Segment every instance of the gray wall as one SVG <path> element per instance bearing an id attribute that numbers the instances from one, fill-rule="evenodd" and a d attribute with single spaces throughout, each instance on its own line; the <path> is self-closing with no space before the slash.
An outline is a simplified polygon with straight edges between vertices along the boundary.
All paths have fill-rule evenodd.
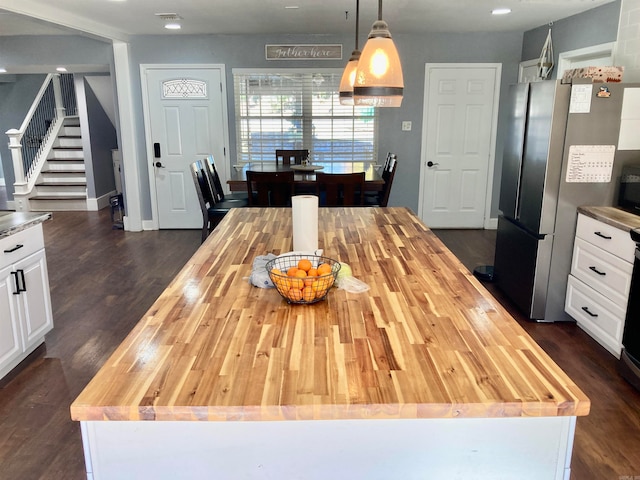
<path id="1" fill-rule="evenodd" d="M 67 66 L 78 65 L 110 65 L 114 63 L 111 42 L 104 42 L 78 35 L 40 36 L 25 35 L 23 36 L 0 36 L 0 52 L 2 52 L 2 62 L 4 66 L 63 65 Z"/>
<path id="2" fill-rule="evenodd" d="M 554 52 L 554 63 L 558 65 L 558 57 L 560 53 L 587 47 L 616 41 L 621 4 L 621 0 L 616 1 L 561 20 L 555 21 L 551 27 Z M 539 58 L 543 46 L 549 29 L 549 25 L 544 25 L 524 33 L 521 60 L 524 61 Z M 555 73 L 551 76 L 556 77 Z"/>
<path id="3" fill-rule="evenodd" d="M 399 163 L 389 205 L 407 206 L 417 212 L 418 206 L 425 63 L 503 63 L 502 87 L 516 81 L 522 41 L 521 33 L 472 33 L 466 34 L 435 33 L 427 35 L 393 35 L 403 63 L 405 90 L 402 108 L 380 109 L 379 151 L 382 155 L 391 150 L 398 155 Z M 347 59 L 331 61 L 266 61 L 264 55 L 264 45 L 271 43 L 343 43 L 343 56 L 348 57 L 354 42 L 352 36 L 313 35 L 235 36 L 203 35 L 199 36 L 142 36 L 134 38 L 131 44 L 131 58 L 135 77 L 132 87 L 138 131 L 143 132 L 141 91 L 138 65 L 158 63 L 216 63 L 225 65 L 228 98 L 231 162 L 236 158 L 232 68 L 297 68 L 316 67 L 343 68 Z M 143 195 L 142 215 L 145 220 L 151 218 L 151 209 L 145 146 L 141 141 L 139 151 L 141 184 Z M 401 121 L 413 121 L 412 132 L 401 132 Z M 496 163 L 501 166 L 502 138 L 499 134 Z"/>
<path id="4" fill-rule="evenodd" d="M 425 63 L 502 63 L 501 96 L 498 124 L 491 216 L 497 217 L 504 128 L 504 99 L 507 86 L 517 81 L 518 62 L 539 56 L 548 28 L 544 25 L 524 33 L 466 33 L 398 34 L 394 36 L 403 64 L 405 91 L 403 107 L 395 109 L 380 109 L 379 151 L 384 155 L 388 151 L 396 152 L 400 161 L 389 205 L 405 206 L 418 211 Z M 293 68 L 322 67 L 343 68 L 354 44 L 352 35 L 280 35 L 258 36 L 223 35 L 165 35 L 134 37 L 130 43 L 132 78 L 131 90 L 134 106 L 136 132 L 144 134 L 139 64 L 164 64 L 210 63 L 225 64 L 227 81 L 231 163 L 236 158 L 232 68 Z M 0 49 L 9 64 L 93 63 L 113 65 L 111 45 L 80 37 L 0 37 Z M 616 40 L 620 5 L 618 1 L 554 23 L 553 35 L 556 54 L 566 51 Z M 266 61 L 263 46 L 268 43 L 343 43 L 344 60 L 334 61 Z M 142 219 L 151 219 L 151 194 L 149 185 L 145 141 L 141 139 L 138 151 L 140 179 Z M 412 132 L 401 132 L 401 121 L 412 121 Z M 362 45 L 369 27 L 362 26 Z"/>
<path id="5" fill-rule="evenodd" d="M 9 83 L 0 83 L 0 135 L 2 139 L 0 142 L 0 156 L 2 163 L 5 181 L 9 200 L 13 200 L 13 184 L 15 180 L 13 169 L 13 163 L 10 151 L 8 147 L 8 138 L 5 132 L 11 129 L 18 129 L 21 125 L 26 115 L 46 76 L 41 74 L 34 74 L 30 75 L 19 75 L 15 76 L 15 82 Z"/>
<path id="6" fill-rule="evenodd" d="M 115 128 L 86 78 L 82 79 L 88 126 L 88 139 L 90 143 L 91 161 L 87 166 L 87 181 L 89 198 L 98 198 L 115 190 L 115 182 L 112 157 L 112 150 L 118 147 L 116 132 Z M 85 141 L 83 131 L 83 143 Z"/>

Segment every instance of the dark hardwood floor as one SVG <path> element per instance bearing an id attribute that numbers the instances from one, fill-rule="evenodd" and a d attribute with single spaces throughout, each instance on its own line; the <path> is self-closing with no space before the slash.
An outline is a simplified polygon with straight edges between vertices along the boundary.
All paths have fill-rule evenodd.
<path id="1" fill-rule="evenodd" d="M 84 479 L 84 464 L 79 425 L 69 419 L 69 405 L 201 243 L 199 230 L 130 233 L 112 229 L 108 209 L 100 212 L 58 212 L 44 225 L 55 327 L 46 340 L 46 349 L 41 350 L 0 388 L 0 480 L 71 479 Z M 614 358 L 573 324 L 538 324 L 525 321 L 490 283 L 485 286 L 511 311 L 519 322 L 592 399 L 591 415 L 578 418 L 572 465 L 572 480 L 618 480 L 640 474 L 640 394 L 618 376 Z M 475 266 L 493 263 L 495 231 L 457 230 L 443 230 L 435 232 L 471 271 Z"/>

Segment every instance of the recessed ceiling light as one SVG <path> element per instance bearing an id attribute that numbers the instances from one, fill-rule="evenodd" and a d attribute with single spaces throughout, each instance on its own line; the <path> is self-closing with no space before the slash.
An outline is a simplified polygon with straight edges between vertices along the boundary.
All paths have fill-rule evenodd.
<path id="1" fill-rule="evenodd" d="M 286 6 L 283 8 L 288 9 L 299 9 L 299 6 L 295 5 L 288 5 L 290 6 Z"/>
<path id="2" fill-rule="evenodd" d="M 497 8 L 493 10 L 492 9 L 492 14 L 495 15 L 505 15 L 511 13 L 511 9 L 509 8 Z"/>
<path id="3" fill-rule="evenodd" d="M 57 66 L 56 71 L 61 72 L 67 72 L 67 69 L 64 67 L 58 67 Z"/>
<path id="4" fill-rule="evenodd" d="M 181 29 L 181 25 L 179 23 L 171 22 L 170 23 L 166 23 L 164 26 L 165 29 L 176 30 Z"/>
<path id="5" fill-rule="evenodd" d="M 5 73 L 7 72 L 6 68 L 0 67 L 0 73 Z"/>

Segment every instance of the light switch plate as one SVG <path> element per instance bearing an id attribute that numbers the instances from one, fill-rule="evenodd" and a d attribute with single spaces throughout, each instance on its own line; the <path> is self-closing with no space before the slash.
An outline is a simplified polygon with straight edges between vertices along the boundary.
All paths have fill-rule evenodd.
<path id="1" fill-rule="evenodd" d="M 402 131 L 411 131 L 412 127 L 412 122 L 410 121 L 403 121 L 402 124 Z"/>

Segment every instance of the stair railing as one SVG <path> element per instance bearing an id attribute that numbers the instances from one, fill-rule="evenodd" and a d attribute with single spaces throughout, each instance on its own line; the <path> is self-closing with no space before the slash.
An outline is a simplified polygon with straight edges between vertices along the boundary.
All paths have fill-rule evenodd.
<path id="1" fill-rule="evenodd" d="M 15 180 L 14 185 L 14 195 L 23 195 L 27 194 L 35 181 L 34 173 L 38 172 L 46 159 L 44 154 L 48 153 L 67 114 L 75 115 L 77 111 L 75 93 L 72 74 L 48 74 L 23 122 L 19 129 L 12 129 L 6 132 L 9 138 L 9 146 L 12 156 Z"/>

